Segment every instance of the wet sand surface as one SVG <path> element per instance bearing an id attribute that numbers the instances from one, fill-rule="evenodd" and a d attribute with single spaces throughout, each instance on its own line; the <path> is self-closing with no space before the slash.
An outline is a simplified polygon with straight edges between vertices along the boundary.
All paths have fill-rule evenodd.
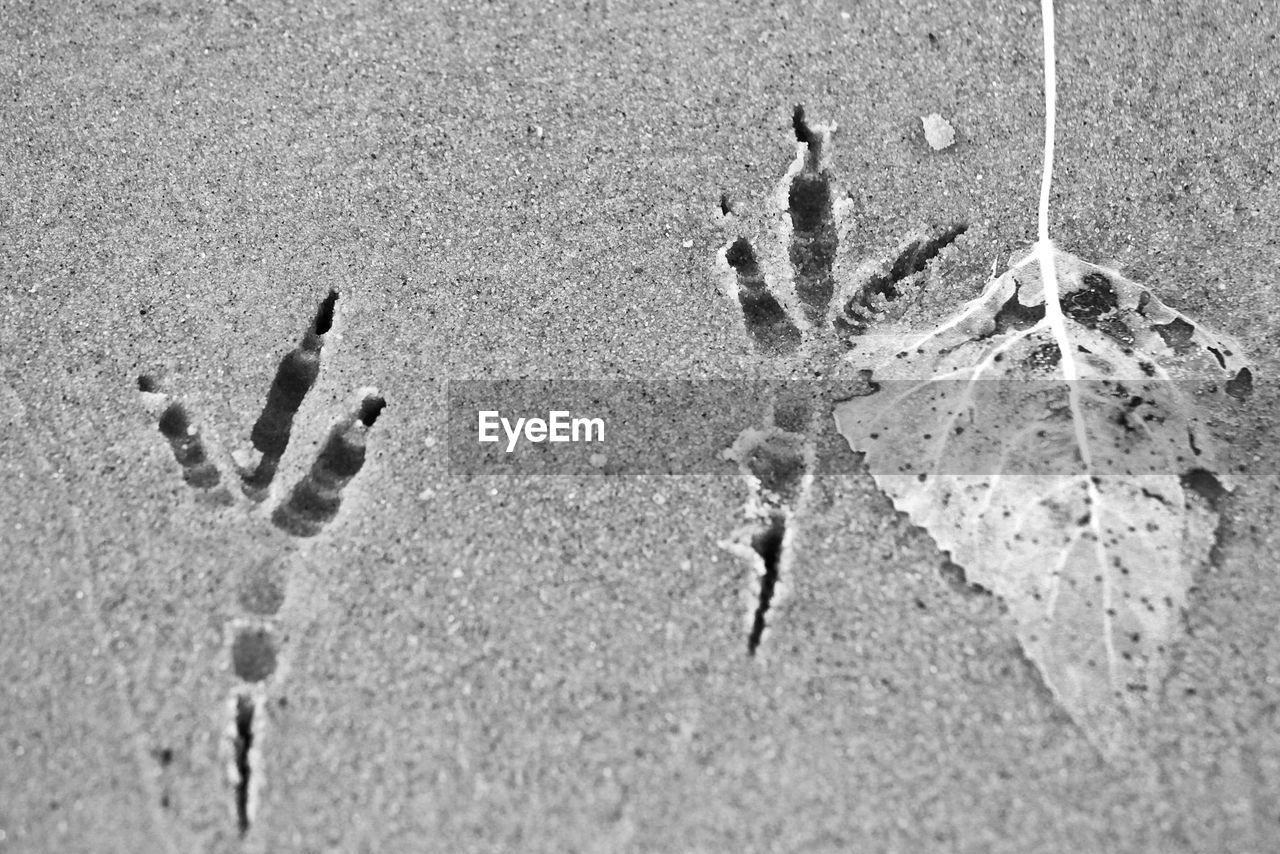
<path id="1" fill-rule="evenodd" d="M 738 475 L 511 477 L 450 474 L 444 439 L 446 381 L 473 378 L 740 378 L 778 371 L 756 354 L 722 286 L 715 256 L 750 217 L 725 218 L 720 203 L 758 212 L 795 156 L 792 109 L 832 124 L 831 168 L 849 197 L 842 257 L 881 264 L 919 232 L 967 224 L 932 276 L 920 316 L 935 321 L 978 292 L 993 266 L 1033 242 L 1043 139 L 1040 21 L 1035 4 L 533 4 L 289 7 L 228 4 L 15 7 L 2 16 L 0 385 L 0 555 L 2 559 L 0 851 L 733 851 L 1268 852 L 1280 846 L 1280 592 L 1276 478 L 1245 477 L 1228 503 L 1213 564 L 1197 573 L 1185 631 L 1130 763 L 1105 762 L 1042 685 L 998 600 L 963 585 L 926 533 L 909 526 L 867 476 L 818 477 L 805 506 L 784 591 L 756 655 L 746 654 L 752 568 L 719 545 L 742 525 L 747 489 Z M 1258 367 L 1254 397 L 1218 425 L 1260 472 L 1275 472 L 1277 250 L 1278 22 L 1267 4 L 1063 2 L 1058 15 L 1059 107 L 1053 231 L 1060 246 L 1148 285 L 1166 302 L 1244 341 Z M 240 497 L 231 454 L 244 452 L 281 358 L 300 342 L 330 289 L 340 292 L 317 378 L 294 417 L 288 453 L 260 504 Z M 336 517 L 315 537 L 290 537 L 270 520 L 343 417 L 367 450 Z M 152 376 L 197 425 L 233 501 L 190 487 L 138 386 Z M 955 126 L 956 144 L 937 153 L 925 141 L 919 117 L 936 111 Z M 369 386 L 387 402 L 366 435 L 355 421 Z"/>

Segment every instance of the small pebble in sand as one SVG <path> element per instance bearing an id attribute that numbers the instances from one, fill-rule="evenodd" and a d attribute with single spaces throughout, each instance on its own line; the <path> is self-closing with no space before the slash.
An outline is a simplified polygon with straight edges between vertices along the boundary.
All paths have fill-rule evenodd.
<path id="1" fill-rule="evenodd" d="M 951 124 L 937 113 L 933 113 L 929 115 L 921 117 L 926 140 L 935 151 L 940 151 L 954 144 L 955 138 L 954 130 Z"/>

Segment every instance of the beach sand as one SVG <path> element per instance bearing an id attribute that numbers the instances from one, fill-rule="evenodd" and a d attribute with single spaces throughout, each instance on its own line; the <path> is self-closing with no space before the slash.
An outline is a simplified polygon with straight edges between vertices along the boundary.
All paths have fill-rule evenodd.
<path id="1" fill-rule="evenodd" d="M 1034 238 L 1044 129 L 1040 21 L 1035 4 L 625 4 L 617 2 L 298 6 L 155 3 L 9 8 L 0 27 L 3 90 L 0 495 L 5 618 L 0 621 L 0 851 L 717 852 L 723 851 L 1260 852 L 1280 850 L 1279 492 L 1274 476 L 1245 477 L 1227 503 L 1213 566 L 1200 568 L 1168 679 L 1139 737 L 1139 763 L 1106 762 L 1043 686 L 999 600 L 963 585 L 926 533 L 910 525 L 864 475 L 817 478 L 799 522 L 786 588 L 757 656 L 746 655 L 752 567 L 718 545 L 742 525 L 747 488 L 738 475 L 509 477 L 451 475 L 444 442 L 446 381 L 471 378 L 730 379 L 767 374 L 721 285 L 715 254 L 734 236 L 719 201 L 759 211 L 795 156 L 792 109 L 832 124 L 831 168 L 850 198 L 844 256 L 883 263 L 913 234 L 952 222 L 968 224 L 920 303 L 924 319 L 941 319 Z M 1278 249 L 1276 13 L 1265 4 L 1062 2 L 1058 18 L 1059 118 L 1051 233 L 1067 252 L 1114 265 L 1183 311 L 1242 340 L 1257 364 L 1254 397 L 1218 425 L 1256 472 L 1276 472 Z M 331 288 L 341 293 L 318 380 L 300 409 L 272 499 L 256 507 L 198 501 L 137 389 L 144 373 L 184 404 L 223 466 L 245 446 L 275 369 Z M 274 529 L 268 513 L 367 385 L 387 400 L 334 523 L 304 542 Z M 246 689 L 233 671 L 232 636 L 253 621 L 242 594 L 256 576 L 277 583 L 284 605 L 267 618 L 279 659 L 268 681 Z M 255 702 L 248 829 L 236 811 L 236 692 Z M 956 144 L 934 152 L 919 117 L 937 112 L 955 127 Z"/>

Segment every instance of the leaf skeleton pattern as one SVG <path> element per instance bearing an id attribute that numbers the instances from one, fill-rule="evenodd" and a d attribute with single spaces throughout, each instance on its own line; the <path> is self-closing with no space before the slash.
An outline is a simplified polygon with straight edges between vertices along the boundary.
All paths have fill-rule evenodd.
<path id="1" fill-rule="evenodd" d="M 1059 702 L 1106 753 L 1115 748 L 1125 729 L 1125 708 L 1161 683 L 1195 568 L 1209 557 L 1217 523 L 1216 510 L 1203 495 L 1233 488 L 1206 420 L 1210 407 L 1250 396 L 1253 374 L 1238 344 L 1162 304 L 1145 286 L 1056 249 L 1057 275 L 1069 341 L 1075 350 L 1080 377 L 1069 385 L 1058 372 L 1059 350 L 1045 319 L 1043 283 L 1033 254 L 1015 262 L 977 297 L 930 331 L 884 330 L 851 356 L 876 365 L 865 372 L 867 390 L 836 405 L 835 422 L 852 449 L 862 454 L 878 485 L 965 570 L 969 580 L 1001 596 L 1010 607 L 1021 643 Z"/>

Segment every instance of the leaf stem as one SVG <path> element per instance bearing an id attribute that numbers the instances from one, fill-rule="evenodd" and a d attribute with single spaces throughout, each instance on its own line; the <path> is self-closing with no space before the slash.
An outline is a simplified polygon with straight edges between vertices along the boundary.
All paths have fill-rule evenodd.
<path id="1" fill-rule="evenodd" d="M 1066 332 L 1065 321 L 1060 303 L 1055 261 L 1055 249 L 1049 234 L 1049 213 L 1055 145 L 1056 93 L 1056 59 L 1053 0 L 1041 0 L 1044 68 L 1045 114 L 1044 153 L 1038 215 L 1038 239 L 1034 250 L 1039 262 L 1047 320 L 1059 347 L 1061 355 L 1060 363 L 1065 379 L 1069 382 L 1076 379 L 1078 375 L 1072 348 Z"/>
<path id="2" fill-rule="evenodd" d="M 1045 104 L 1045 124 L 1043 169 L 1039 202 L 1038 240 L 1042 245 L 1050 242 L 1049 225 L 1049 207 L 1054 155 L 1056 104 L 1056 61 L 1053 0 L 1041 0 L 1042 18 Z"/>
<path id="3" fill-rule="evenodd" d="M 1049 207 L 1054 155 L 1056 104 L 1056 61 L 1053 0 L 1041 0 L 1044 47 L 1045 123 L 1044 159 L 1038 217 L 1038 239 L 1035 250 L 1039 262 L 1045 306 L 1045 320 L 1051 328 L 1060 350 L 1060 365 L 1067 383 L 1076 439 L 1086 477 L 1085 484 L 1090 508 L 1089 522 L 1099 565 L 1109 567 L 1107 551 L 1099 518 L 1102 505 L 1102 497 L 1093 468 L 1088 434 L 1081 413 L 1080 391 L 1076 382 L 1079 374 L 1075 360 L 1075 351 L 1067 334 L 1065 319 L 1061 306 L 1056 271 L 1055 249 L 1049 236 Z M 1109 670 L 1114 681 L 1119 666 L 1112 635 L 1113 590 L 1111 572 L 1102 572 L 1101 578 L 1104 638 Z"/>

